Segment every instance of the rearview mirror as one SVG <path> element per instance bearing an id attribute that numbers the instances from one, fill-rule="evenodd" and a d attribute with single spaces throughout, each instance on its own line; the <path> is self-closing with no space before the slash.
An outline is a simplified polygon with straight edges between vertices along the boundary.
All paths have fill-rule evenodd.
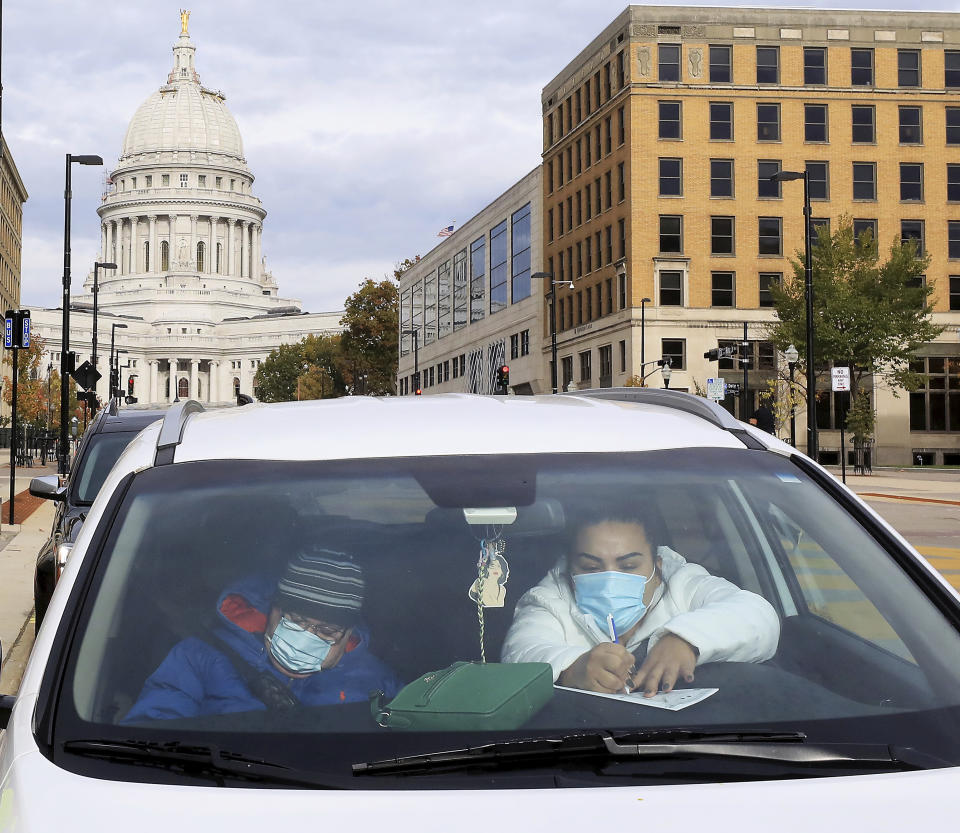
<path id="1" fill-rule="evenodd" d="M 45 499 L 50 499 L 56 501 L 64 501 L 66 498 L 66 487 L 60 485 L 59 478 L 57 475 L 49 475 L 32 478 L 29 487 L 29 493 L 33 496 Z"/>

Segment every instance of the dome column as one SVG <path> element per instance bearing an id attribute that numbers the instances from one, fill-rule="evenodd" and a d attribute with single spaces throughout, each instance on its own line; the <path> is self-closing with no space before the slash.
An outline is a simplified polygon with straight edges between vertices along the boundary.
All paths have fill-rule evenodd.
<path id="1" fill-rule="evenodd" d="M 190 388 L 188 398 L 195 398 L 199 401 L 200 398 L 198 384 L 199 365 L 200 363 L 198 359 L 191 359 L 190 368 Z"/>
<path id="2" fill-rule="evenodd" d="M 139 218 L 135 216 L 130 219 L 130 238 L 129 263 L 128 274 L 136 274 L 138 271 L 138 243 L 137 239 Z"/>
<path id="3" fill-rule="evenodd" d="M 107 244 L 106 221 L 101 221 L 101 251 L 100 262 L 107 262 Z"/>
<path id="4" fill-rule="evenodd" d="M 194 271 L 197 269 L 197 225 L 198 219 L 197 215 L 193 214 L 190 217 L 190 242 L 189 247 L 188 262 L 193 264 Z"/>
<path id="5" fill-rule="evenodd" d="M 216 236 L 217 218 L 211 215 L 209 219 L 209 234 L 206 259 L 204 272 L 211 275 L 214 271 L 216 252 Z"/>
<path id="6" fill-rule="evenodd" d="M 239 273 L 241 277 L 249 277 L 249 256 L 250 250 L 249 245 L 250 223 L 246 221 L 241 221 L 241 261 Z"/>
<path id="7" fill-rule="evenodd" d="M 147 271 L 151 274 L 156 274 L 158 270 L 159 254 L 157 247 L 157 238 L 156 227 L 157 215 L 148 215 L 149 228 L 148 232 L 149 242 L 149 269 Z"/>
<path id="8" fill-rule="evenodd" d="M 114 221 L 109 219 L 106 223 L 106 254 L 105 258 L 106 262 L 117 262 L 114 260 L 113 247 L 113 233 Z"/>
<path id="9" fill-rule="evenodd" d="M 262 258 L 261 254 L 262 238 L 262 225 L 256 223 L 253 227 L 253 254 L 252 273 L 251 277 L 256 281 L 260 281 L 261 277 L 261 262 Z"/>
<path id="10" fill-rule="evenodd" d="M 169 368 L 169 390 L 168 401 L 172 403 L 177 398 L 177 386 L 178 360 L 175 358 L 168 358 Z"/>
<path id="11" fill-rule="evenodd" d="M 151 403 L 158 403 L 158 390 L 159 364 L 158 360 L 149 360 L 149 395 Z"/>
<path id="12" fill-rule="evenodd" d="M 234 249 L 235 228 L 238 221 L 232 218 L 227 220 L 228 228 L 228 276 L 234 276 L 236 267 Z"/>
<path id="13" fill-rule="evenodd" d="M 210 368 L 209 388 L 208 393 L 210 402 L 215 402 L 219 401 L 219 370 L 220 362 L 211 360 L 209 364 Z"/>

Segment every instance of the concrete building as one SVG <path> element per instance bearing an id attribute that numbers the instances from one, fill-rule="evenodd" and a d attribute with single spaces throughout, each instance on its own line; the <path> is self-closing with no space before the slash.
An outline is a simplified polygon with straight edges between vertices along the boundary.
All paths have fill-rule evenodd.
<path id="1" fill-rule="evenodd" d="M 195 51 L 185 20 L 173 50 L 173 66 L 162 85 L 138 108 L 127 129 L 118 162 L 110 173 L 100 209 L 101 245 L 97 262 L 116 264 L 117 269 L 100 269 L 97 278 L 97 365 L 103 377 L 97 389 L 102 398 L 108 394 L 110 342 L 114 339 L 121 356 L 121 388 L 133 391 L 141 403 L 160 405 L 189 396 L 211 404 L 231 401 L 237 392 L 255 393 L 253 381 L 257 366 L 280 344 L 297 342 L 306 336 L 340 332 L 341 311 L 305 315 L 298 300 L 281 298 L 263 253 L 263 223 L 267 212 L 253 191 L 254 176 L 244 157 L 241 134 L 221 91 L 202 85 L 195 63 Z M 70 346 L 83 362 L 93 353 L 94 271 L 72 299 Z M 33 310 L 35 328 L 46 341 L 54 367 L 59 367 L 62 310 Z"/>
<path id="2" fill-rule="evenodd" d="M 0 312 L 20 308 L 21 293 L 22 209 L 29 196 L 4 138 L 0 135 L 0 304 Z M 4 350 L 0 377 L 7 379 L 12 378 L 12 351 Z M 0 396 L 0 418 L 10 420 L 11 408 Z"/>
<path id="3" fill-rule="evenodd" d="M 522 394 L 542 393 L 549 390 L 549 373 L 544 364 L 542 341 L 546 316 L 540 280 L 531 278 L 542 262 L 541 168 L 536 168 L 403 273 L 400 282 L 400 353 L 398 371 L 398 394 L 409 395 L 416 391 L 415 370 L 419 371 L 423 393 L 453 392 L 493 393 L 498 367 L 508 365 L 512 391 Z"/>

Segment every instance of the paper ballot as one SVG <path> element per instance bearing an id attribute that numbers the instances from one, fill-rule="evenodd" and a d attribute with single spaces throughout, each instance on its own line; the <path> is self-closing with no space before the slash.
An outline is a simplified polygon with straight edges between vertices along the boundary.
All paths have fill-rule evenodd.
<path id="1" fill-rule="evenodd" d="M 634 704 L 673 711 L 678 711 L 700 702 L 706 699 L 717 692 L 719 688 L 685 689 L 680 689 L 667 692 L 660 692 L 651 697 L 645 697 L 643 692 L 612 694 L 584 690 L 556 685 L 556 689 L 617 700 Z"/>

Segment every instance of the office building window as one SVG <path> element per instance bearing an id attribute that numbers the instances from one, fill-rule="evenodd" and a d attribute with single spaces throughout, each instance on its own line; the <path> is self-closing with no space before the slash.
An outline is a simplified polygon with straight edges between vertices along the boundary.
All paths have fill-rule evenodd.
<path id="1" fill-rule="evenodd" d="M 660 158 L 659 163 L 659 192 L 660 196 L 682 196 L 682 160 L 678 158 Z"/>
<path id="2" fill-rule="evenodd" d="M 779 84 L 779 47 L 773 46 L 757 46 L 756 51 L 756 84 Z"/>
<path id="3" fill-rule="evenodd" d="M 960 310 L 960 276 L 950 276 L 949 281 L 949 309 L 952 311 Z M 960 366 L 958 366 L 958 372 L 960 372 Z"/>
<path id="4" fill-rule="evenodd" d="M 951 202 L 960 202 L 960 164 L 947 164 L 947 199 Z"/>
<path id="5" fill-rule="evenodd" d="M 811 217 L 810 222 L 810 240 L 815 244 L 818 242 L 820 229 L 824 229 L 827 236 L 830 234 L 830 222 L 829 218 L 817 217 Z"/>
<path id="6" fill-rule="evenodd" d="M 898 87 L 919 87 L 921 82 L 920 67 L 920 54 L 919 50 L 898 49 Z"/>
<path id="7" fill-rule="evenodd" d="M 762 103 L 757 105 L 757 137 L 758 141 L 780 141 L 780 105 L 776 103 Z"/>
<path id="8" fill-rule="evenodd" d="M 711 217 L 711 255 L 732 255 L 735 253 L 734 228 L 734 217 L 716 217 Z"/>
<path id="9" fill-rule="evenodd" d="M 710 102 L 709 108 L 710 118 L 710 140 L 733 140 L 733 107 L 732 103 L 726 102 Z"/>
<path id="10" fill-rule="evenodd" d="M 626 142 L 625 113 L 625 107 L 620 107 L 617 112 L 618 126 L 618 146 L 622 146 Z"/>
<path id="11" fill-rule="evenodd" d="M 921 201 L 923 198 L 923 167 L 922 163 L 900 163 L 900 197 L 901 201 Z"/>
<path id="12" fill-rule="evenodd" d="M 758 167 L 757 192 L 759 198 L 781 198 L 781 183 L 770 178 L 781 171 L 781 160 L 758 160 Z"/>
<path id="13" fill-rule="evenodd" d="M 827 117 L 827 105 L 811 104 L 804 104 L 804 111 L 805 124 L 804 129 L 804 137 L 806 142 L 828 142 Z"/>
<path id="14" fill-rule="evenodd" d="M 829 163 L 825 161 L 807 161 L 806 168 L 808 184 L 808 193 L 811 200 L 829 200 Z"/>
<path id="15" fill-rule="evenodd" d="M 605 282 L 605 307 L 604 314 L 611 314 L 613 310 L 613 278 L 608 278 Z M 600 290 L 600 288 L 598 284 L 598 294 Z"/>
<path id="16" fill-rule="evenodd" d="M 672 101 L 662 101 L 658 102 L 659 120 L 659 138 L 664 139 L 680 139 L 682 135 L 681 118 L 681 103 Z"/>
<path id="17" fill-rule="evenodd" d="M 910 362 L 909 369 L 916 373 L 922 374 L 923 380 L 919 388 L 910 393 L 910 431 L 960 431 L 960 356 L 938 357 L 920 357 Z"/>
<path id="18" fill-rule="evenodd" d="M 618 239 L 619 243 L 618 254 L 618 258 L 624 258 L 626 255 L 626 245 L 625 222 L 625 218 L 620 218 L 618 221 Z"/>
<path id="19" fill-rule="evenodd" d="M 673 370 L 682 370 L 686 369 L 685 360 L 685 339 L 661 339 L 661 358 L 670 360 L 670 365 Z"/>
<path id="20" fill-rule="evenodd" d="M 519 333 L 510 334 L 510 358 L 511 360 L 519 358 Z"/>
<path id="21" fill-rule="evenodd" d="M 865 106 L 855 105 L 851 107 L 852 127 L 852 141 L 855 143 L 875 143 L 875 110 L 874 106 Z"/>
<path id="22" fill-rule="evenodd" d="M 949 259 L 960 259 L 960 222 L 954 221 L 948 221 L 948 255 Z"/>
<path id="23" fill-rule="evenodd" d="M 724 159 L 710 159 L 710 165 L 711 187 L 711 197 L 725 197 L 729 198 L 734 196 L 734 166 L 732 160 Z"/>
<path id="24" fill-rule="evenodd" d="M 899 140 L 901 144 L 922 144 L 922 108 L 917 106 L 901 106 L 898 108 L 899 116 Z"/>
<path id="25" fill-rule="evenodd" d="M 531 205 L 528 203 L 511 216 L 511 247 L 512 251 L 511 262 L 511 304 L 531 296 Z"/>
<path id="26" fill-rule="evenodd" d="M 624 273 L 618 274 L 618 297 L 619 309 L 626 309 L 626 277 Z"/>
<path id="27" fill-rule="evenodd" d="M 758 217 L 758 234 L 759 242 L 758 251 L 759 255 L 780 255 L 782 251 L 782 217 Z"/>
<path id="28" fill-rule="evenodd" d="M 851 49 L 851 86 L 872 86 L 874 82 L 874 49 Z"/>
<path id="29" fill-rule="evenodd" d="M 948 88 L 953 88 L 960 87 L 960 51 L 952 50 L 948 50 L 944 51 L 945 71 L 944 86 Z"/>
<path id="30" fill-rule="evenodd" d="M 612 384 L 612 369 L 613 365 L 612 358 L 612 345 L 606 345 L 599 347 L 598 351 L 599 361 L 599 387 L 610 387 Z"/>
<path id="31" fill-rule="evenodd" d="M 925 253 L 924 236 L 924 220 L 901 220 L 901 241 L 915 240 L 917 247 L 917 255 L 921 256 Z"/>
<path id="32" fill-rule="evenodd" d="M 622 202 L 625 198 L 625 163 L 621 162 L 617 165 L 618 183 L 618 202 Z"/>
<path id="33" fill-rule="evenodd" d="M 712 284 L 712 307 L 731 307 L 735 306 L 734 282 L 735 277 L 735 273 L 731 272 L 711 272 Z"/>
<path id="34" fill-rule="evenodd" d="M 680 253 L 683 251 L 682 244 L 682 216 L 676 215 L 660 215 L 659 222 L 659 240 L 660 252 L 665 253 Z"/>
<path id="35" fill-rule="evenodd" d="M 732 79 L 732 47 L 728 45 L 710 45 L 709 50 L 709 79 L 711 83 L 730 83 Z"/>
<path id="36" fill-rule="evenodd" d="M 658 49 L 658 79 L 662 82 L 676 82 L 680 81 L 680 53 L 681 49 L 680 45 L 659 44 Z"/>
<path id="37" fill-rule="evenodd" d="M 592 354 L 590 350 L 579 353 L 580 372 L 580 376 L 579 380 L 581 383 L 590 381 L 592 377 L 591 360 Z"/>
<path id="38" fill-rule="evenodd" d="M 875 163 L 867 162 L 853 162 L 853 200 L 876 200 L 876 167 Z"/>
<path id="39" fill-rule="evenodd" d="M 626 372 L 626 341 L 622 339 L 619 343 L 619 372 L 624 373 Z"/>
<path id="40" fill-rule="evenodd" d="M 853 221 L 853 233 L 855 238 L 859 245 L 876 248 L 877 234 L 877 220 L 870 218 L 855 218 Z"/>
<path id="41" fill-rule="evenodd" d="M 804 84 L 809 85 L 825 85 L 827 80 L 826 57 L 826 49 L 822 47 L 805 47 L 803 51 L 804 53 Z"/>
<path id="42" fill-rule="evenodd" d="M 773 295 L 770 288 L 775 285 L 779 287 L 782 280 L 782 273 L 776 272 L 759 273 L 758 283 L 759 295 L 758 301 L 760 307 L 774 307 L 774 302 Z"/>
<path id="43" fill-rule="evenodd" d="M 659 300 L 659 306 L 683 306 L 683 301 L 682 272 L 678 270 L 664 270 L 659 272 L 660 285 Z"/>
<path id="44" fill-rule="evenodd" d="M 960 145 L 960 107 L 945 107 L 946 131 L 946 144 L 951 145 Z"/>

